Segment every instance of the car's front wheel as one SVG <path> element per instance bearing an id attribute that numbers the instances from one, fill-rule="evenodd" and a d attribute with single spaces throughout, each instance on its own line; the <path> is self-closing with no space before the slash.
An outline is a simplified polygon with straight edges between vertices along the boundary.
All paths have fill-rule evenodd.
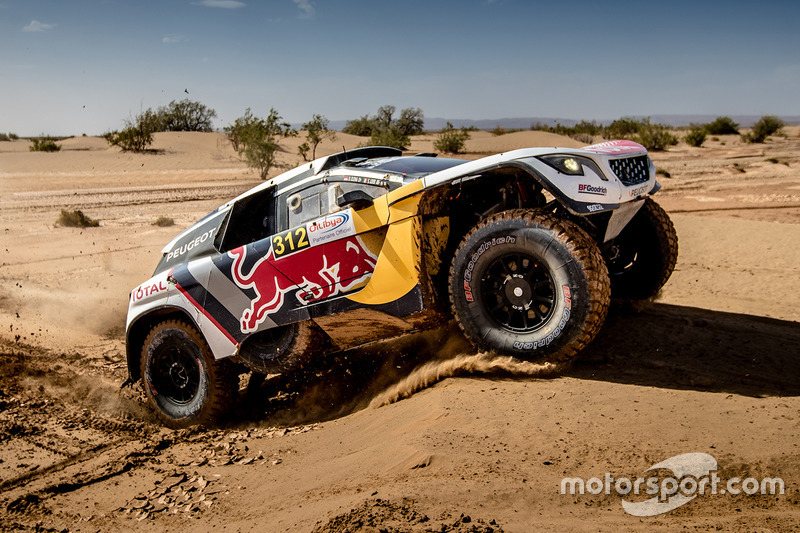
<path id="1" fill-rule="evenodd" d="M 180 428 L 198 424 L 212 424 L 218 422 L 230 408 L 238 392 L 238 376 L 232 363 L 228 360 L 215 360 L 205 340 L 193 326 L 178 320 L 166 320 L 153 327 L 144 342 L 141 358 L 141 373 L 146 394 L 158 417 L 167 425 L 174 428 Z"/>
<path id="2" fill-rule="evenodd" d="M 594 241 L 577 225 L 546 212 L 531 210 L 513 210 L 500 213 L 484 220 L 465 236 L 455 254 L 450 273 L 450 297 L 453 314 L 467 337 L 477 348 L 534 361 L 565 361 L 576 355 L 595 337 L 603 323 L 608 310 L 610 290 L 606 266 Z"/>
<path id="3" fill-rule="evenodd" d="M 669 279 L 675 268 L 678 255 L 678 238 L 674 226 L 667 213 L 649 197 L 639 211 L 618 236 L 604 246 L 604 255 L 611 282 L 612 296 L 615 300 L 628 301 L 648 300 L 654 298 Z"/>

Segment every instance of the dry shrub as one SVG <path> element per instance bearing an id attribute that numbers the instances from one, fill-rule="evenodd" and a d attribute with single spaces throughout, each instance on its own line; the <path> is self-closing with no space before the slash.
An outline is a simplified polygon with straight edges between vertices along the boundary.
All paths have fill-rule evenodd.
<path id="1" fill-rule="evenodd" d="M 71 227 L 78 227 L 82 228 L 91 227 L 99 227 L 99 220 L 92 219 L 83 214 L 83 212 L 79 210 L 75 210 L 69 211 L 65 209 L 62 209 L 56 222 L 56 226 Z"/>
<path id="2" fill-rule="evenodd" d="M 165 227 L 173 226 L 175 223 L 173 218 L 164 216 L 159 216 L 153 223 L 154 226 Z"/>

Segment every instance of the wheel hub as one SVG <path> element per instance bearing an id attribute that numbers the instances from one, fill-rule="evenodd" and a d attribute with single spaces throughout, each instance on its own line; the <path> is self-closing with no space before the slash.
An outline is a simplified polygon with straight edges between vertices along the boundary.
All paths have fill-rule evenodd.
<path id="1" fill-rule="evenodd" d="M 169 375 L 173 383 L 176 387 L 180 389 L 184 389 L 188 384 L 189 378 L 188 374 L 184 365 L 178 362 L 173 362 L 169 369 Z"/>
<path id="2" fill-rule="evenodd" d="M 507 277 L 504 283 L 504 289 L 505 297 L 514 309 L 526 309 L 530 308 L 532 291 L 529 283 L 525 280 L 523 276 L 519 274 L 514 274 Z"/>
<path id="3" fill-rule="evenodd" d="M 481 279 L 481 289 L 482 301 L 488 315 L 503 328 L 516 333 L 528 333 L 540 328 L 549 318 L 555 307 L 555 293 L 553 280 L 547 268 L 533 256 L 526 253 L 517 251 L 495 258 L 484 272 Z"/>
<path id="4" fill-rule="evenodd" d="M 151 375 L 154 389 L 158 395 L 172 402 L 180 404 L 190 402 L 197 392 L 200 385 L 201 375 L 201 369 L 191 346 L 187 346 L 182 340 L 178 339 L 165 343 L 153 354 Z"/>

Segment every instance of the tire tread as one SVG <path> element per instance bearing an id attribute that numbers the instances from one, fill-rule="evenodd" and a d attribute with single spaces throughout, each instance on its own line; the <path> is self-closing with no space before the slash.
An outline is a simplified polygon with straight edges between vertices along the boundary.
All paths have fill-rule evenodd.
<path id="1" fill-rule="evenodd" d="M 540 227 L 552 231 L 557 240 L 568 247 L 576 261 L 582 265 L 587 281 L 588 291 L 592 296 L 586 318 L 579 332 L 577 339 L 545 358 L 549 362 L 565 362 L 573 359 L 591 343 L 601 329 L 607 315 L 610 302 L 611 290 L 607 267 L 600 251 L 593 239 L 576 224 L 546 211 L 526 209 L 514 209 L 502 212 L 487 218 L 477 224 L 462 240 L 456 252 L 455 257 L 473 234 L 488 226 L 501 221 L 518 223 Z M 450 283 L 449 297 L 452 310 L 460 329 L 469 337 L 469 334 L 456 313 L 453 289 Z M 452 261 L 450 269 L 450 279 L 456 274 L 456 264 Z"/>

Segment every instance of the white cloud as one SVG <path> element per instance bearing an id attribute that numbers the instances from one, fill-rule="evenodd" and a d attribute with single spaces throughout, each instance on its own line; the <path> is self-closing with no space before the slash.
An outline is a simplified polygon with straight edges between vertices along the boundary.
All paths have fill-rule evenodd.
<path id="1" fill-rule="evenodd" d="M 237 0 L 203 0 L 195 4 L 213 8 L 234 9 L 245 7 L 246 5 L 245 3 Z"/>
<path id="2" fill-rule="evenodd" d="M 300 16 L 303 18 L 312 18 L 315 14 L 315 7 L 311 4 L 309 0 L 292 0 L 298 7 L 302 12 Z"/>
<path id="3" fill-rule="evenodd" d="M 54 28 L 57 24 L 43 23 L 36 20 L 32 20 L 31 23 L 23 27 L 23 32 L 41 32 L 48 31 Z"/>
<path id="4" fill-rule="evenodd" d="M 188 42 L 188 41 L 189 40 L 182 36 L 178 35 L 167 35 L 162 38 L 162 43 L 169 44 L 175 43 Z"/>

